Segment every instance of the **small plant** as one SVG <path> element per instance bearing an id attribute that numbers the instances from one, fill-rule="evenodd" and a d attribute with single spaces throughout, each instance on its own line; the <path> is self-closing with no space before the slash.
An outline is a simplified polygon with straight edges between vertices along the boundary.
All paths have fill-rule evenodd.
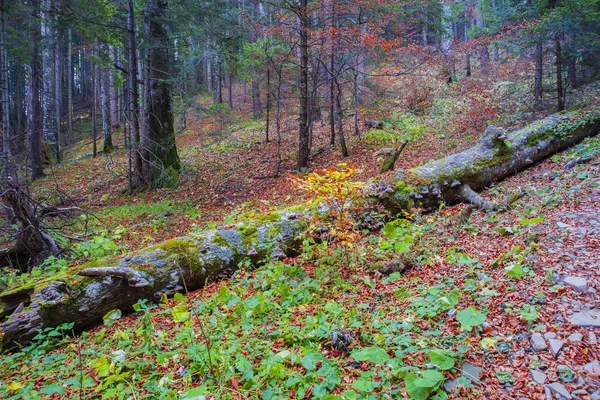
<path id="1" fill-rule="evenodd" d="M 486 318 L 486 313 L 479 311 L 475 307 L 471 306 L 457 313 L 457 319 L 461 325 L 461 329 L 467 331 L 471 331 L 473 327 L 481 325 L 485 322 Z"/>
<path id="2" fill-rule="evenodd" d="M 325 222 L 328 226 L 329 230 L 334 242 L 339 243 L 343 248 L 349 266 L 350 262 L 347 250 L 353 248 L 359 234 L 356 230 L 357 224 L 352 212 L 357 206 L 363 184 L 352 180 L 359 172 L 358 166 L 339 163 L 337 167 L 332 167 L 326 170 L 318 170 L 307 174 L 305 178 L 291 176 L 293 184 L 314 197 L 313 204 L 318 207 L 325 206 L 327 210 L 325 215 L 326 219 L 316 218 L 313 226 L 309 229 L 314 230 Z"/>

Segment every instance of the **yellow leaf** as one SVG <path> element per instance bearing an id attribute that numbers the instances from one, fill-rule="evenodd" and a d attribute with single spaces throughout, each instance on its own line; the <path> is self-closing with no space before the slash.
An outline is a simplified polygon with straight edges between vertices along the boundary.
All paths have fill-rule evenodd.
<path id="1" fill-rule="evenodd" d="M 12 382 L 8 384 L 9 389 L 13 391 L 16 391 L 22 388 L 23 388 L 22 384 L 17 382 Z"/>

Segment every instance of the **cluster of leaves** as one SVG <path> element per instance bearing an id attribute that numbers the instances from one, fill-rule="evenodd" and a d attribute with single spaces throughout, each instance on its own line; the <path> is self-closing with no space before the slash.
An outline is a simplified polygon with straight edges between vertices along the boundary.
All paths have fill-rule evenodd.
<path id="1" fill-rule="evenodd" d="M 311 197 L 313 205 L 322 210 L 325 205 L 325 215 L 315 215 L 315 224 L 320 225 L 324 223 L 329 224 L 330 234 L 342 245 L 347 248 L 352 248 L 357 238 L 356 228 L 357 223 L 352 211 L 358 208 L 361 190 L 364 186 L 363 183 L 351 180 L 360 172 L 356 165 L 338 164 L 337 167 L 332 167 L 326 170 L 319 170 L 309 173 L 304 177 L 290 176 L 294 185 L 301 189 Z M 311 230 L 315 229 L 314 225 Z"/>

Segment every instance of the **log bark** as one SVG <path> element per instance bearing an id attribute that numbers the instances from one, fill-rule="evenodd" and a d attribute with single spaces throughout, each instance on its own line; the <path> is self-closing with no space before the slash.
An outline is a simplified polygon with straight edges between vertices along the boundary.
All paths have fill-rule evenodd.
<path id="1" fill-rule="evenodd" d="M 262 222 L 256 220 L 245 222 L 226 228 L 222 227 L 197 236 L 177 238 L 121 258 L 100 263 L 88 263 L 76 270 L 70 270 L 52 279 L 18 288 L 0 295 L 0 317 L 10 316 L 0 326 L 1 346 L 6 349 L 28 342 L 40 329 L 57 326 L 67 322 L 74 322 L 76 329 L 81 329 L 97 324 L 111 309 L 130 311 L 135 303 L 142 299 L 158 300 L 163 296 L 193 290 L 220 279 L 231 277 L 246 259 L 256 264 L 263 260 L 297 255 L 300 244 L 297 237 L 308 225 L 298 212 L 279 212 L 262 216 Z"/>
<path id="2" fill-rule="evenodd" d="M 600 131 L 600 109 L 596 108 L 585 111 L 558 113 L 513 132 L 508 132 L 492 126 L 488 128 L 478 143 L 469 149 L 406 171 L 399 170 L 392 176 L 374 183 L 370 188 L 370 194 L 392 212 L 417 208 L 425 210 L 435 210 L 441 203 L 451 204 L 462 202 L 470 202 L 482 208 L 489 208 L 475 192 L 479 191 L 493 183 L 521 171 L 554 154 L 576 144 Z"/>
<path id="3" fill-rule="evenodd" d="M 128 311 L 141 299 L 159 300 L 162 296 L 196 289 L 216 280 L 231 277 L 238 269 L 241 262 L 248 260 L 254 265 L 271 258 L 291 257 L 299 253 L 301 241 L 299 237 L 309 225 L 306 216 L 310 210 L 303 213 L 285 211 L 269 214 L 228 227 L 221 227 L 196 236 L 177 238 L 122 258 L 104 262 L 87 264 L 75 270 L 68 270 L 61 275 L 0 294 L 0 317 L 9 317 L 0 325 L 1 347 L 7 348 L 26 343 L 41 329 L 74 321 L 76 329 L 83 329 L 99 322 L 105 314 L 114 309 Z M 476 192 L 493 183 L 526 168 L 551 155 L 598 133 L 600 129 L 600 109 L 554 115 L 514 132 L 509 133 L 494 127 L 489 128 L 478 144 L 467 150 L 407 171 L 397 170 L 395 174 L 372 184 L 369 191 L 373 203 L 382 204 L 393 214 L 416 207 L 427 210 L 437 208 L 442 202 L 451 203 L 463 201 L 479 202 L 481 198 Z"/>

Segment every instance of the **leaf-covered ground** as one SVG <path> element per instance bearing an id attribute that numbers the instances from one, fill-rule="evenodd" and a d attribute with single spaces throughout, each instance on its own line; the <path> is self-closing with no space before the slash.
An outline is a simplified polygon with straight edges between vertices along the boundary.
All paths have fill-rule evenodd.
<path id="1" fill-rule="evenodd" d="M 594 335 L 598 328 L 579 327 L 568 322 L 575 314 L 599 307 L 600 280 L 598 242 L 600 235 L 600 143 L 597 138 L 490 188 L 484 195 L 498 201 L 519 190 L 527 193 L 508 213 L 464 212 L 465 204 L 441 209 L 437 212 L 394 222 L 379 231 L 363 232 L 352 248 L 306 242 L 302 257 L 269 263 L 253 271 L 244 268 L 235 278 L 157 305 L 140 304 L 136 314 L 120 316 L 117 312 L 107 316 L 105 324 L 73 338 L 65 336 L 67 329 L 48 329 L 28 348 L 0 356 L 0 398 L 16 398 L 251 398 L 468 398 L 547 399 L 545 390 L 565 390 L 574 398 L 589 399 L 599 388 L 600 372 L 591 362 L 598 359 L 600 347 Z M 284 174 L 294 169 L 295 123 L 293 111 L 283 119 L 282 175 L 272 179 L 254 179 L 274 172 L 276 142 L 263 143 L 263 122 L 246 122 L 247 108 L 231 113 L 210 113 L 206 98 L 196 100 L 197 114 L 176 138 L 184 166 L 179 187 L 129 195 L 126 191 L 126 153 L 121 150 L 109 157 L 71 161 L 47 170 L 49 177 L 34 185 L 35 194 L 53 200 L 55 188 L 92 212 L 73 228 L 75 263 L 106 257 L 210 226 L 218 221 L 233 222 L 237 215 L 302 203 L 303 195 Z M 517 127 L 548 112 L 531 109 L 522 67 L 506 63 L 491 75 L 464 81 L 452 87 L 431 75 L 413 82 L 381 79 L 380 86 L 389 88 L 364 107 L 365 118 L 387 118 L 404 130 L 417 132 L 396 167 L 407 168 L 464 148 L 475 141 L 488 123 Z M 327 149 L 312 160 L 315 167 L 330 167 L 344 160 L 363 168 L 357 179 L 365 180 L 377 174 L 379 163 L 372 155 L 390 137 L 362 134 L 361 138 L 349 135 L 351 159 L 341 159 L 338 149 Z M 36 269 L 31 276 L 4 277 L 1 283 L 9 287 L 65 267 L 67 262 L 53 260 L 44 271 Z M 316 126 L 314 149 L 327 147 L 327 126 Z M 583 105 L 597 103 L 597 87 L 591 86 L 580 92 Z M 83 143 L 67 151 L 67 160 L 89 153 L 90 143 Z M 580 293 L 564 282 L 569 277 L 585 278 L 586 290 Z M 384 266 L 399 265 L 400 260 L 409 268 L 386 275 L 380 272 Z M 533 343 L 546 348 L 534 352 L 531 339 L 535 333 L 543 337 Z"/>
<path id="2" fill-rule="evenodd" d="M 367 234 L 351 249 L 306 243 L 304 256 L 268 264 L 253 271 L 244 270 L 234 278 L 155 306 L 141 304 L 136 315 L 106 317 L 106 324 L 74 338 L 64 338 L 56 349 L 52 340 L 62 337 L 60 330 L 50 330 L 24 351 L 2 356 L 1 398 L 94 398 L 170 398 L 202 396 L 209 398 L 427 398 L 546 398 L 545 387 L 532 379 L 531 370 L 545 374 L 545 384 L 557 384 L 576 397 L 588 400 L 599 387 L 599 371 L 592 366 L 600 351 L 593 328 L 579 327 L 567 321 L 575 313 L 600 306 L 596 289 L 600 284 L 598 241 L 600 234 L 600 141 L 593 139 L 577 147 L 574 152 L 553 158 L 488 190 L 487 195 L 496 199 L 519 189 L 528 193 L 508 213 L 492 214 L 475 211 L 467 221 L 456 219 L 464 204 L 443 209 L 438 213 L 416 217 L 412 223 L 405 220 L 388 224 L 379 234 Z M 383 265 L 398 259 L 396 243 L 409 243 L 412 268 L 385 276 L 376 271 Z M 530 341 L 534 333 L 554 334 L 564 345 L 555 357 L 548 348 L 535 353 Z M 588 290 L 583 294 L 562 282 L 567 275 L 586 278 Z M 584 157 L 591 161 L 565 169 L 569 162 Z"/>

